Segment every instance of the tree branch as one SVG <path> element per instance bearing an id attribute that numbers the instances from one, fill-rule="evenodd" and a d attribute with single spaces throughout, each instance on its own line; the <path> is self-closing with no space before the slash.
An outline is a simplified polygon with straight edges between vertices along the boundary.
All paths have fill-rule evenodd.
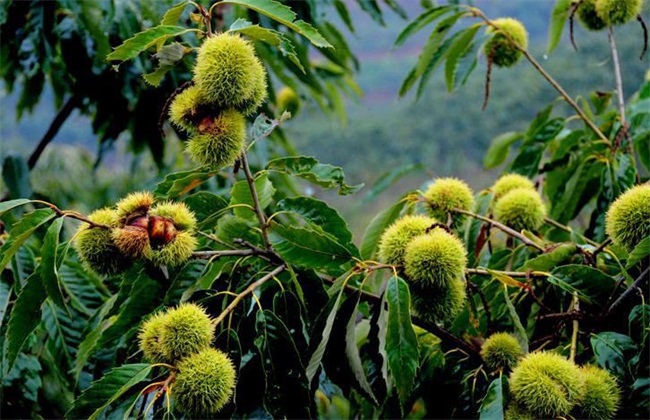
<path id="1" fill-rule="evenodd" d="M 543 252 L 545 248 L 538 244 L 532 241 L 528 238 L 522 234 L 502 224 L 484 216 L 479 215 L 472 212 L 456 208 L 454 208 L 450 211 L 457 213 L 461 213 L 486 222 L 501 230 L 507 234 L 513 237 L 518 239 L 528 246 L 533 247 Z"/>
<path id="2" fill-rule="evenodd" d="M 644 281 L 648 281 L 650 278 L 650 266 L 643 271 L 640 275 L 633 283 L 609 308 L 606 314 L 606 316 L 610 314 L 640 286 Z"/>
<path id="3" fill-rule="evenodd" d="M 213 320 L 212 323 L 214 325 L 218 325 L 234 310 L 241 300 L 253 292 L 267 281 L 280 274 L 286 267 L 284 264 L 277 267 L 266 275 L 249 285 L 245 290 L 238 294 L 235 298 L 218 317 Z"/>
<path id="4" fill-rule="evenodd" d="M 261 226 L 262 235 L 265 245 L 267 249 L 271 249 L 270 240 L 269 242 L 266 217 L 263 212 L 259 200 L 259 196 L 255 185 L 255 181 L 249 166 L 247 158 L 245 151 L 241 156 L 242 167 L 244 171 L 245 175 L 251 194 L 255 211 Z"/>
<path id="5" fill-rule="evenodd" d="M 47 146 L 54 138 L 63 124 L 71 114 L 73 110 L 79 106 L 83 98 L 80 94 L 75 94 L 71 97 L 70 97 L 59 111 L 51 123 L 48 129 L 36 147 L 31 154 L 28 160 L 28 167 L 30 170 L 34 168 L 41 155 Z"/>
<path id="6" fill-rule="evenodd" d="M 608 37 L 612 54 L 617 95 L 619 111 L 622 126 L 625 127 L 626 123 L 625 104 L 620 64 L 617 49 L 613 29 L 610 25 L 608 28 Z"/>

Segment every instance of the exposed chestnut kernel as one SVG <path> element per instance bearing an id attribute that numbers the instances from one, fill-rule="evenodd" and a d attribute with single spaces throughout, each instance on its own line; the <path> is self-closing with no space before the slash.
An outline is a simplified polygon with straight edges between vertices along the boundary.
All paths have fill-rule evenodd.
<path id="1" fill-rule="evenodd" d="M 126 225 L 148 230 L 149 224 L 149 217 L 145 215 L 141 216 L 137 216 L 127 221 Z"/>
<path id="2" fill-rule="evenodd" d="M 167 218 L 159 216 L 150 216 L 148 229 L 151 246 L 158 247 L 165 245 L 174 239 L 176 235 L 176 228 L 171 220 Z"/>

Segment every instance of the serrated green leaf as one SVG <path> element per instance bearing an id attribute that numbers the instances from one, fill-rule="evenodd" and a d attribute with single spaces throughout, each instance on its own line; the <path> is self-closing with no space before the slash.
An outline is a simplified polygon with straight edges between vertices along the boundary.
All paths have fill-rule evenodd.
<path id="1" fill-rule="evenodd" d="M 12 284 L 10 284 L 8 280 L 4 277 L 0 276 L 0 325 L 4 325 L 4 319 L 13 290 Z"/>
<path id="2" fill-rule="evenodd" d="M 342 289 L 335 298 L 331 298 L 315 322 L 316 328 L 313 329 L 315 336 L 310 339 L 311 346 L 313 347 L 308 364 L 306 368 L 306 374 L 309 383 L 312 383 L 315 375 L 319 368 L 329 340 L 337 313 L 341 305 L 345 291 Z"/>
<path id="3" fill-rule="evenodd" d="M 6 372 L 10 371 L 23 345 L 29 336 L 36 328 L 40 322 L 41 318 L 41 307 L 47 297 L 47 293 L 44 288 L 40 277 L 40 273 L 36 271 L 28 278 L 17 299 L 10 314 L 5 338 L 6 348 Z"/>
<path id="4" fill-rule="evenodd" d="M 260 206 L 262 210 L 268 207 L 272 202 L 276 190 L 266 174 L 262 174 L 256 178 L 254 182 L 257 193 Z M 235 206 L 243 204 L 253 207 L 254 203 L 248 183 L 246 180 L 235 182 L 231 190 L 230 206 Z M 255 211 L 250 208 L 244 207 L 234 207 L 234 213 L 237 217 L 244 218 L 256 218 Z"/>
<path id="5" fill-rule="evenodd" d="M 349 11 L 345 3 L 341 0 L 334 0 L 334 5 L 340 18 L 341 18 L 349 30 L 354 33 L 354 28 L 351 16 Z"/>
<path id="6" fill-rule="evenodd" d="M 289 7 L 272 0 L 223 0 L 221 4 L 234 4 L 246 7 L 264 15 L 284 25 L 305 37 L 314 45 L 318 47 L 331 48 L 331 44 L 311 25 L 301 20 L 295 21 L 296 15 Z"/>
<path id="7" fill-rule="evenodd" d="M 322 187 L 327 188 L 338 188 L 340 195 L 346 195 L 354 193 L 363 187 L 363 184 L 351 185 L 346 184 L 345 179 L 345 175 L 342 168 L 327 164 L 322 164 L 316 159 L 312 157 L 300 156 L 298 157 L 287 157 L 275 159 L 267 163 L 266 169 L 270 171 L 275 171 L 299 177 Z"/>
<path id="8" fill-rule="evenodd" d="M 168 39 L 182 35 L 186 33 L 196 31 L 196 29 L 190 29 L 177 26 L 159 25 L 138 33 L 133 37 L 128 39 L 122 44 L 114 49 L 106 58 L 107 61 L 125 61 L 136 57 L 144 51 L 156 45 L 164 42 Z"/>
<path id="9" fill-rule="evenodd" d="M 176 25 L 187 5 L 191 4 L 190 2 L 186 1 L 175 5 L 166 11 L 159 25 L 167 26 L 172 25 Z"/>
<path id="10" fill-rule="evenodd" d="M 0 202 L 0 215 L 1 215 L 8 211 L 12 209 L 23 205 L 28 204 L 31 202 L 29 199 L 14 199 L 16 200 L 11 200 L 3 202 Z"/>
<path id="11" fill-rule="evenodd" d="M 636 247 L 629 253 L 628 258 L 626 264 L 626 269 L 629 269 L 650 256 L 650 237 L 647 237 L 638 243 Z"/>
<path id="12" fill-rule="evenodd" d="M 105 317 L 112 309 L 117 299 L 118 295 L 113 295 L 110 299 L 105 302 L 102 306 L 93 316 L 89 321 L 89 326 L 93 326 L 92 329 L 84 331 L 83 339 L 79 345 L 74 364 L 74 377 L 76 381 L 78 381 L 84 366 L 94 351 L 97 344 L 103 332 L 112 324 L 114 320 L 106 320 Z"/>
<path id="13" fill-rule="evenodd" d="M 388 359 L 388 368 L 394 380 L 402 410 L 406 408 L 405 404 L 410 396 L 415 379 L 419 361 L 419 353 L 417 339 L 411 322 L 410 307 L 410 295 L 407 283 L 399 277 L 392 277 L 388 281 L 383 301 L 388 305 L 388 318 L 386 340 L 386 352 Z"/>
<path id="14" fill-rule="evenodd" d="M 55 220 L 49 227 L 45 236 L 42 249 L 40 271 L 43 285 L 48 295 L 57 306 L 67 311 L 68 310 L 58 276 L 58 260 L 57 255 L 60 233 L 65 219 L 61 217 Z"/>
<path id="15" fill-rule="evenodd" d="M 483 159 L 483 164 L 486 169 L 490 169 L 501 165 L 506 159 L 508 155 L 510 147 L 513 144 L 517 141 L 523 139 L 523 134 L 519 132 L 506 132 L 494 138 L 493 139 Z"/>
<path id="16" fill-rule="evenodd" d="M 166 66 L 159 65 L 153 72 L 147 73 L 142 75 L 143 79 L 152 87 L 158 87 L 162 81 L 164 77 L 174 66 L 164 65 Z"/>
<path id="17" fill-rule="evenodd" d="M 353 256 L 360 258 L 359 251 L 352 242 L 352 234 L 349 229 L 347 224 L 337 211 L 322 201 L 308 197 L 295 197 L 281 200 L 277 205 L 277 211 L 286 211 L 296 213 L 305 219 L 321 228 L 326 233 L 330 234 L 337 239 L 339 243 L 348 249 Z"/>
<path id="18" fill-rule="evenodd" d="M 209 179 L 215 176 L 218 172 L 208 167 L 201 167 L 188 171 L 184 171 L 172 173 L 165 176 L 164 180 L 157 184 L 154 194 L 158 199 L 167 199 L 176 198 L 188 192 L 197 187 Z"/>
<path id="19" fill-rule="evenodd" d="M 228 201 L 224 198 L 213 193 L 205 191 L 200 191 L 184 198 L 183 201 L 195 215 L 198 222 L 199 229 L 208 229 L 214 226 L 224 210 L 228 205 Z"/>
<path id="20" fill-rule="evenodd" d="M 2 269 L 8 264 L 12 257 L 18 250 L 23 243 L 29 238 L 38 227 L 48 222 L 56 216 L 52 210 L 48 209 L 38 209 L 24 216 L 15 224 L 11 228 L 9 237 L 0 249 L 0 255 L 2 258 L 0 261 L 0 269 Z"/>
<path id="21" fill-rule="evenodd" d="M 625 360 L 625 354 L 628 352 L 634 352 L 637 348 L 633 341 L 629 336 L 614 332 L 604 332 L 592 335 L 590 341 L 594 354 L 599 365 L 621 379 L 625 376 L 627 370 Z"/>
<path id="22" fill-rule="evenodd" d="M 479 410 L 479 420 L 496 420 L 504 418 L 504 409 L 506 401 L 504 394 L 504 385 L 507 385 L 507 378 L 505 378 L 501 375 L 491 382 Z"/>
<path id="23" fill-rule="evenodd" d="M 553 270 L 548 280 L 569 293 L 577 292 L 580 299 L 588 303 L 604 304 L 616 286 L 616 280 L 596 268 L 577 264 L 571 264 L 558 267 Z"/>
<path id="24" fill-rule="evenodd" d="M 272 227 L 269 233 L 269 239 L 275 251 L 286 261 L 291 264 L 308 268 L 337 270 L 342 265 L 349 262 L 352 257 L 349 251 L 342 245 L 337 242 L 332 236 L 321 233 L 308 227 L 304 228 L 298 228 L 289 226 L 277 225 Z"/>
<path id="25" fill-rule="evenodd" d="M 509 296 L 507 287 L 505 285 L 503 288 L 503 292 L 508 312 L 513 323 L 514 329 L 514 334 L 525 353 L 528 353 L 529 349 L 528 338 L 526 331 L 514 306 Z"/>
<path id="26" fill-rule="evenodd" d="M 356 329 L 357 319 L 356 315 L 358 306 L 360 299 L 360 293 L 356 293 L 355 296 L 350 297 L 349 299 L 354 299 L 354 304 L 348 322 L 346 323 L 345 342 L 345 351 L 350 368 L 357 383 L 361 388 L 376 405 L 378 402 L 369 383 L 365 373 L 357 342 Z"/>
<path id="27" fill-rule="evenodd" d="M 450 46 L 446 53 L 445 72 L 445 79 L 448 91 L 453 91 L 456 84 L 456 71 L 459 61 L 467 52 L 471 50 L 474 38 L 479 29 L 482 27 L 482 24 L 475 24 L 469 28 L 459 31 L 455 40 Z"/>
<path id="28" fill-rule="evenodd" d="M 526 263 L 520 268 L 524 271 L 530 270 L 535 271 L 549 271 L 558 266 L 576 253 L 577 249 L 576 244 L 570 243 L 563 243 L 548 252 L 526 261 Z"/>
<path id="29" fill-rule="evenodd" d="M 418 16 L 402 30 L 395 40 L 394 47 L 398 47 L 404 44 L 404 42 L 423 28 L 436 19 L 453 9 L 453 6 L 438 6 L 436 7 L 430 8 Z"/>
<path id="30" fill-rule="evenodd" d="M 569 17 L 570 11 L 573 5 L 573 0 L 556 0 L 555 4 L 552 11 L 549 26 L 547 52 L 549 55 L 557 46 L 561 38 L 564 26 Z"/>
<path id="31" fill-rule="evenodd" d="M 81 395 L 75 401 L 71 410 L 66 414 L 66 418 L 87 418 L 91 420 L 98 418 L 104 409 L 117 400 L 128 390 L 147 378 L 151 371 L 152 366 L 148 364 L 130 364 L 115 368 L 108 373 L 102 378 L 92 383 L 90 387 L 83 391 Z"/>
<path id="32" fill-rule="evenodd" d="M 371 259 L 375 253 L 380 238 L 385 229 L 397 219 L 406 205 L 407 204 L 405 200 L 401 200 L 376 215 L 371 221 L 366 229 L 362 242 L 361 251 L 362 258 L 366 259 Z"/>

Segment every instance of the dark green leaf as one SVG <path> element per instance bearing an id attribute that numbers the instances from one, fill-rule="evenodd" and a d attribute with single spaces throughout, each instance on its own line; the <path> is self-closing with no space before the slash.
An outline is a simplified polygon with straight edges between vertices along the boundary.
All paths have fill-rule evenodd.
<path id="1" fill-rule="evenodd" d="M 524 327 L 509 296 L 507 286 L 504 285 L 503 290 L 505 300 L 509 315 L 513 323 L 514 329 L 514 334 L 521 346 L 525 353 L 527 353 L 529 348 L 528 339 L 525 328 Z"/>
<path id="2" fill-rule="evenodd" d="M 14 199 L 16 200 L 11 200 L 3 202 L 0 202 L 0 215 L 16 207 L 17 207 L 30 203 L 31 201 L 27 199 Z"/>
<path id="3" fill-rule="evenodd" d="M 446 54 L 445 71 L 445 79 L 448 91 L 453 91 L 456 84 L 456 71 L 459 60 L 467 54 L 467 52 L 471 50 L 474 38 L 479 29 L 484 25 L 481 24 L 475 24 L 468 28 L 460 31 L 457 35 L 454 42 L 450 46 Z"/>
<path id="4" fill-rule="evenodd" d="M 383 26 L 385 26 L 385 22 L 384 22 L 381 10 L 378 5 L 377 0 L 357 0 L 357 4 L 358 3 L 362 10 L 369 14 L 374 21 Z"/>
<path id="5" fill-rule="evenodd" d="M 529 270 L 546 272 L 558 266 L 577 252 L 577 246 L 572 243 L 565 243 L 560 244 L 549 252 L 543 254 L 529 260 L 520 268 L 524 271 Z"/>
<path id="6" fill-rule="evenodd" d="M 616 285 L 616 280 L 595 268 L 583 265 L 572 264 L 555 268 L 552 272 L 548 280 L 569 293 L 577 292 L 579 298 L 585 302 L 603 304 L 614 289 Z"/>
<path id="7" fill-rule="evenodd" d="M 207 167 L 201 167 L 188 171 L 177 172 L 166 175 L 164 180 L 157 184 L 154 194 L 158 199 L 167 199 L 176 198 L 192 190 L 217 174 L 219 172 Z"/>
<path id="8" fill-rule="evenodd" d="M 407 203 L 405 200 L 401 200 L 376 215 L 371 221 L 365 231 L 361 248 L 361 254 L 363 259 L 371 259 L 376 251 L 380 237 L 388 226 L 397 220 Z"/>
<path id="9" fill-rule="evenodd" d="M 523 134 L 519 132 L 507 132 L 495 137 L 492 141 L 484 157 L 483 162 L 484 167 L 488 169 L 496 167 L 502 164 L 506 159 L 508 155 L 510 147 L 513 144 L 517 141 L 523 139 Z"/>
<path id="10" fill-rule="evenodd" d="M 58 276 L 58 261 L 57 254 L 60 234 L 63 224 L 64 218 L 61 217 L 56 219 L 48 228 L 43 244 L 42 250 L 40 271 L 43 285 L 46 290 L 48 295 L 56 305 L 65 310 L 67 310 L 63 293 Z"/>
<path id="11" fill-rule="evenodd" d="M 350 13 L 344 2 L 341 0 L 334 0 L 334 5 L 336 9 L 338 14 L 346 25 L 350 32 L 354 32 L 354 28 L 350 14 Z"/>
<path id="12" fill-rule="evenodd" d="M 41 318 L 41 307 L 47 296 L 40 277 L 40 273 L 36 271 L 28 278 L 17 299 L 10 314 L 7 329 L 5 340 L 6 346 L 6 370 L 10 371 L 23 345 L 29 336 L 36 328 L 40 322 Z"/>
<path id="13" fill-rule="evenodd" d="M 48 209 L 38 209 L 24 216 L 15 224 L 11 228 L 9 237 L 0 249 L 0 255 L 2 258 L 0 261 L 0 270 L 8 264 L 12 257 L 18 250 L 23 243 L 29 238 L 38 227 L 48 222 L 56 216 L 52 210 Z"/>
<path id="14" fill-rule="evenodd" d="M 320 328 L 314 328 L 315 335 L 309 340 L 313 349 L 306 369 L 306 374 L 309 382 L 311 384 L 318 370 L 324 355 L 332 330 L 336 316 L 341 304 L 344 294 L 343 288 L 335 298 L 332 297 L 315 323 Z"/>
<path id="15" fill-rule="evenodd" d="M 620 378 L 624 377 L 626 373 L 625 353 L 629 351 L 633 352 L 636 351 L 636 346 L 630 337 L 616 332 L 601 332 L 603 333 L 591 335 L 591 344 L 594 354 L 599 365 L 614 374 Z"/>
<path id="16" fill-rule="evenodd" d="M 201 191 L 194 194 L 187 196 L 183 201 L 195 215 L 200 229 L 209 229 L 213 227 L 221 216 L 224 210 L 228 205 L 228 201 L 222 197 L 210 192 L 205 191 Z"/>
<path id="17" fill-rule="evenodd" d="M 268 162 L 266 169 L 270 171 L 276 171 L 299 177 L 322 187 L 327 188 L 334 188 L 338 187 L 340 195 L 346 195 L 354 193 L 363 187 L 363 184 L 350 186 L 345 183 L 345 174 L 341 168 L 327 164 L 322 164 L 313 157 L 299 156 L 301 157 L 288 157 L 275 159 Z"/>
<path id="18" fill-rule="evenodd" d="M 26 197 L 30 197 L 32 194 L 29 178 L 29 169 L 27 163 L 23 157 L 13 154 L 8 154 L 3 162 L 2 169 L 2 177 L 9 191 L 9 195 L 14 198 Z"/>
<path id="19" fill-rule="evenodd" d="M 160 23 L 160 25 L 166 26 L 171 25 L 176 25 L 178 22 L 186 6 L 191 2 L 185 1 L 174 6 L 166 11 Z"/>
<path id="20" fill-rule="evenodd" d="M 504 382 L 507 387 L 507 379 L 500 375 L 490 383 L 486 395 L 481 404 L 479 411 L 479 420 L 496 420 L 504 418 L 504 411 L 506 400 L 504 393 Z"/>
<path id="21" fill-rule="evenodd" d="M 337 211 L 322 201 L 308 197 L 295 197 L 282 200 L 277 204 L 277 211 L 288 211 L 298 214 L 306 220 L 318 226 L 326 233 L 330 234 L 336 238 L 339 243 L 348 249 L 353 256 L 360 258 L 359 252 L 356 247 L 352 242 L 352 234 L 349 229 L 347 224 Z"/>
<path id="22" fill-rule="evenodd" d="M 354 297 L 350 297 L 353 301 L 348 300 L 346 303 L 353 303 L 348 321 L 346 324 L 345 335 L 345 352 L 349 366 L 359 387 L 375 404 L 378 404 L 377 399 L 374 394 L 365 372 L 357 343 L 356 324 L 357 326 L 357 310 L 360 298 L 360 293 L 356 292 Z"/>
<path id="23" fill-rule="evenodd" d="M 549 55 L 557 46 L 561 38 L 564 27 L 568 19 L 571 8 L 573 4 L 573 0 L 556 0 L 551 16 L 549 27 L 547 51 Z"/>
<path id="24" fill-rule="evenodd" d="M 128 364 L 113 369 L 102 378 L 92 383 L 90 387 L 83 391 L 79 398 L 75 401 L 71 410 L 66 415 L 67 418 L 82 418 L 95 419 L 99 417 L 104 409 L 117 400 L 126 392 L 131 388 L 146 379 L 151 371 L 152 366 L 148 364 Z"/>
<path id="25" fill-rule="evenodd" d="M 629 269 L 650 256 L 650 237 L 647 237 L 638 243 L 636 247 L 629 253 L 626 265 L 626 269 Z"/>
<path id="26" fill-rule="evenodd" d="M 288 226 L 276 225 L 269 231 L 269 239 L 275 251 L 284 259 L 291 264 L 311 268 L 337 270 L 341 265 L 350 261 L 352 257 L 348 250 L 329 235 L 321 233 L 313 229 L 307 228 L 299 228 Z"/>
<path id="27" fill-rule="evenodd" d="M 221 4 L 234 4 L 241 5 L 267 16 L 276 21 L 284 25 L 305 37 L 314 45 L 318 47 L 323 47 L 330 48 L 332 47 L 322 35 L 313 27 L 308 23 L 301 20 L 295 21 L 296 15 L 289 7 L 272 0 L 223 0 Z"/>
<path id="28" fill-rule="evenodd" d="M 108 327 L 112 325 L 112 321 L 105 319 L 106 315 L 112 310 L 117 299 L 118 295 L 113 295 L 110 299 L 106 301 L 102 307 L 93 315 L 89 322 L 89 326 L 94 325 L 92 329 L 88 331 L 84 331 L 84 336 L 78 348 L 74 363 L 74 378 L 78 381 L 84 366 L 94 351 L 97 344 L 102 334 Z"/>
<path id="29" fill-rule="evenodd" d="M 418 367 L 419 356 L 417 339 L 411 322 L 410 307 L 410 295 L 407 283 L 399 277 L 391 277 L 388 281 L 383 301 L 388 305 L 388 319 L 386 339 L 386 352 L 388 359 L 388 367 L 395 384 L 402 409 L 406 408 L 406 403 L 411 394 Z"/>
<path id="30" fill-rule="evenodd" d="M 230 206 L 246 205 L 251 207 L 234 207 L 234 212 L 236 216 L 243 218 L 254 218 L 256 215 L 253 209 L 254 203 L 248 183 L 246 180 L 235 182 L 231 190 L 231 195 Z M 275 192 L 273 185 L 266 174 L 262 174 L 256 178 L 254 182 L 257 192 L 259 203 L 262 210 L 269 206 L 273 200 L 273 196 Z"/>
<path id="31" fill-rule="evenodd" d="M 159 25 L 138 33 L 133 37 L 128 39 L 122 44 L 114 49 L 106 58 L 107 61 L 125 61 L 136 57 L 144 51 L 158 44 L 166 41 L 167 39 L 179 36 L 189 32 L 196 31 L 196 29 L 189 29 L 177 26 Z"/>
<path id="32" fill-rule="evenodd" d="M 430 8 L 418 16 L 402 30 L 396 39 L 393 47 L 400 47 L 406 40 L 436 19 L 453 9 L 453 6 L 438 6 L 436 7 Z"/>
<path id="33" fill-rule="evenodd" d="M 4 319 L 9 303 L 12 293 L 12 286 L 8 280 L 4 277 L 0 276 L 0 325 L 4 325 Z"/>

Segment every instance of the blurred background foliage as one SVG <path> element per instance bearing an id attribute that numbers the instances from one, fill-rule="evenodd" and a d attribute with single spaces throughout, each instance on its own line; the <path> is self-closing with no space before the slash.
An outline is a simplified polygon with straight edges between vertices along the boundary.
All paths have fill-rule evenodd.
<path id="1" fill-rule="evenodd" d="M 309 50 L 306 41 L 294 38 L 305 74 L 274 49 L 256 45 L 271 75 L 271 97 L 263 112 L 277 114 L 273 92 L 289 83 L 302 98 L 301 112 L 274 134 L 267 152 L 281 154 L 299 152 L 345 168 L 350 181 L 372 187 L 386 172 L 404 167 L 405 177 L 378 196 L 352 200 L 329 192 L 313 191 L 338 207 L 351 224 L 357 240 L 373 214 L 398 198 L 405 185 L 413 185 L 436 176 L 457 176 L 469 181 L 475 189 L 490 185 L 497 172 L 483 171 L 481 160 L 493 137 L 506 131 L 521 130 L 556 94 L 526 62 L 506 71 L 495 70 L 492 75 L 492 97 L 486 110 L 482 112 L 485 66 L 484 59 L 462 90 L 448 94 L 441 75 L 437 75 L 418 102 L 411 97 L 396 99 L 400 84 L 415 61 L 428 34 L 424 30 L 399 48 L 392 48 L 398 33 L 429 1 L 287 1 L 302 19 L 312 22 L 336 48 L 336 53 Z M 153 187 L 163 173 L 191 167 L 181 152 L 182 142 L 167 125 L 161 137 L 158 118 L 168 95 L 191 76 L 185 63 L 171 71 L 157 88 L 149 87 L 140 75 L 153 70 L 152 60 L 145 56 L 120 65 L 119 73 L 102 61 L 107 52 L 137 31 L 156 24 L 174 1 L 130 1 L 82 2 L 61 0 L 54 2 L 3 2 L 0 6 L 2 101 L 0 120 L 0 152 L 5 172 L 27 171 L 32 153 L 59 113 L 68 112 L 57 133 L 29 175 L 30 191 L 63 207 L 87 211 L 113 202 L 128 191 Z M 473 2 L 491 17 L 512 16 L 521 20 L 530 32 L 532 54 L 574 95 L 587 96 L 590 90 L 613 91 L 614 83 L 606 32 L 588 33 L 577 24 L 574 32 L 580 50 L 574 51 L 566 38 L 550 56 L 545 55 L 547 27 L 553 1 L 507 0 L 480 0 Z M 617 28 L 617 41 L 624 68 L 624 90 L 628 98 L 639 88 L 649 61 L 637 59 L 642 46 L 642 31 L 636 24 Z M 273 27 L 273 22 L 251 12 L 244 18 Z M 224 8 L 224 20 L 228 23 L 237 17 L 231 7 Z M 1 195 L 12 186 L 0 185 Z M 182 18 L 191 19 L 187 10 Z"/>

